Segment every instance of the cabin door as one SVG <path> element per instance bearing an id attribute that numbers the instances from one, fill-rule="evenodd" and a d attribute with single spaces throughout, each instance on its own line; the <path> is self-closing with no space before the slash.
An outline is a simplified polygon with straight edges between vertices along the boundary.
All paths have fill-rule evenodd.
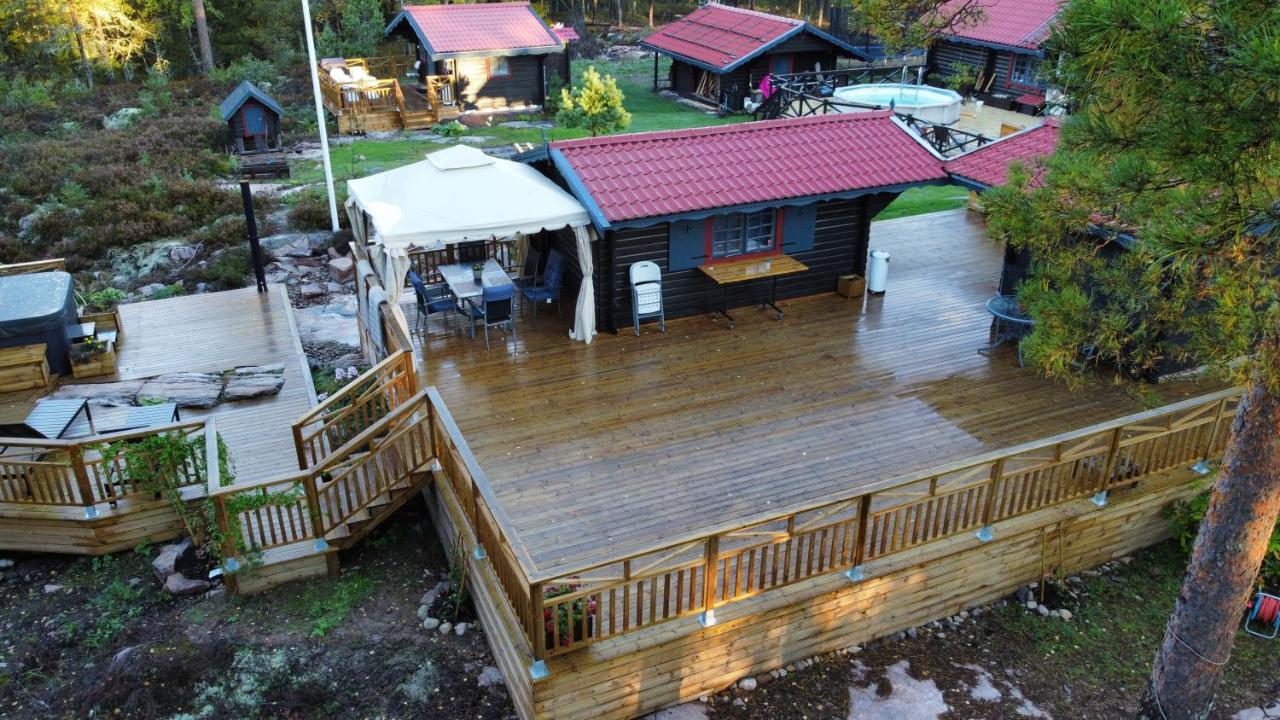
<path id="1" fill-rule="evenodd" d="M 770 72 L 773 76 L 790 74 L 793 70 L 793 59 L 791 55 L 783 54 L 785 55 L 775 55 L 770 58 Z"/>
<path id="2" fill-rule="evenodd" d="M 267 119 L 265 111 L 262 107 L 254 105 L 247 105 L 242 108 L 241 115 L 246 149 L 262 150 L 266 148 L 268 131 L 267 126 Z"/>

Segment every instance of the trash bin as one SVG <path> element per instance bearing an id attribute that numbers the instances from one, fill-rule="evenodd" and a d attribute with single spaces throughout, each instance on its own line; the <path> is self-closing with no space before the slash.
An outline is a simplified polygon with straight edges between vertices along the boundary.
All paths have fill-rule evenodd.
<path id="1" fill-rule="evenodd" d="M 887 276 L 890 253 L 883 250 L 875 250 L 870 253 L 870 261 L 867 276 L 867 291 L 872 294 L 883 294 L 886 289 Z"/>

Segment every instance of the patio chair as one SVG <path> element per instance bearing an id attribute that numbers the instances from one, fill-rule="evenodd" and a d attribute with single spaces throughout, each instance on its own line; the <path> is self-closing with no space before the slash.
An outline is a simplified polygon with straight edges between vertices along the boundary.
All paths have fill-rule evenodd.
<path id="1" fill-rule="evenodd" d="M 520 276 L 516 281 L 517 286 L 521 288 L 533 286 L 537 282 L 539 267 L 541 263 L 541 253 L 535 248 L 529 247 L 524 260 Z"/>
<path id="2" fill-rule="evenodd" d="M 660 268 L 652 261 L 642 261 L 630 265 L 629 272 L 632 294 L 633 324 L 636 337 L 640 335 L 640 319 L 658 317 L 661 332 L 665 332 L 665 321 Z"/>
<path id="3" fill-rule="evenodd" d="M 426 286 L 420 276 L 411 269 L 408 273 L 408 278 L 414 289 L 417 303 L 418 315 L 414 330 L 425 329 L 429 334 L 429 320 L 431 315 L 455 310 L 455 305 L 445 285 Z"/>
<path id="4" fill-rule="evenodd" d="M 481 302 L 477 304 L 474 298 L 468 298 L 466 312 L 469 319 L 470 333 L 474 339 L 474 329 L 478 323 L 483 327 L 486 349 L 490 348 L 488 329 L 492 326 L 504 326 L 510 329 L 512 339 L 516 338 L 513 310 L 515 287 L 511 283 L 497 286 L 483 287 Z"/>
<path id="5" fill-rule="evenodd" d="M 487 251 L 486 244 L 482 241 L 476 242 L 467 242 L 459 243 L 457 247 L 457 261 L 460 263 L 474 263 L 478 262 L 482 263 L 487 260 Z"/>
<path id="6" fill-rule="evenodd" d="M 521 289 L 522 298 L 534 303 L 534 317 L 536 321 L 537 303 L 556 301 L 558 315 L 562 317 L 560 302 L 560 294 L 564 260 L 564 256 L 558 250 L 552 249 L 549 253 L 542 281 Z"/>

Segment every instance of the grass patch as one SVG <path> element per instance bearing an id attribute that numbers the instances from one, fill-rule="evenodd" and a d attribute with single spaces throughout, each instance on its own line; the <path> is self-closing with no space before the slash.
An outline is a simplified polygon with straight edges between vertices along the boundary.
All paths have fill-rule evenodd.
<path id="1" fill-rule="evenodd" d="M 89 571 L 78 584 L 89 592 L 85 625 L 82 629 L 74 619 L 64 626 L 63 632 L 72 637 L 80 637 L 80 641 L 88 647 L 96 650 L 107 646 L 133 622 L 140 618 L 146 610 L 146 583 L 131 585 L 126 578 L 128 572 L 118 557 L 109 556 L 95 557 L 89 563 Z"/>
<path id="2" fill-rule="evenodd" d="M 309 583 L 289 600 L 287 609 L 295 618 L 291 629 L 305 632 L 312 637 L 324 637 L 344 622 L 351 612 L 371 596 L 377 587 L 377 583 L 370 577 L 364 574 L 350 573 L 334 581 Z"/>
<path id="3" fill-rule="evenodd" d="M 968 191 L 963 187 L 956 185 L 914 187 L 904 192 L 892 203 L 876 216 L 874 220 L 885 220 L 953 209 L 964 207 L 967 201 Z"/>
<path id="4" fill-rule="evenodd" d="M 622 61 L 578 61 L 572 66 L 576 82 L 590 65 L 615 78 L 625 97 L 624 105 L 632 117 L 632 124 L 625 132 L 646 132 L 725 124 L 749 120 L 749 116 L 735 115 L 722 118 L 652 93 L 652 60 L 627 60 Z M 387 170 L 420 160 L 427 154 L 451 145 L 446 143 L 404 139 L 369 139 L 356 137 L 351 144 L 332 147 L 330 153 L 335 181 L 343 181 Z M 493 126 L 469 130 L 467 135 L 491 138 L 483 145 L 488 147 L 526 143 L 535 144 L 543 142 L 544 131 L 536 128 L 513 128 Z M 291 184 L 323 182 L 323 168 L 317 161 L 294 169 Z M 586 130 L 557 127 L 545 130 L 545 137 L 551 141 L 571 139 L 588 136 Z M 663 58 L 658 72 L 665 76 L 671 60 Z"/>

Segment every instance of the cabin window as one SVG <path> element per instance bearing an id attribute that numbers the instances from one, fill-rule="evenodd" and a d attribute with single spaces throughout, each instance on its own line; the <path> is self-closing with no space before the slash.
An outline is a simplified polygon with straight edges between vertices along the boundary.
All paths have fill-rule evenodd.
<path id="1" fill-rule="evenodd" d="M 721 258 L 770 252 L 777 248 L 776 213 L 774 208 L 750 213 L 737 213 L 714 217 L 711 222 L 710 242 L 711 258 Z"/>
<path id="2" fill-rule="evenodd" d="M 1037 87 L 1041 86 L 1040 69 L 1040 59 L 1026 55 L 1014 55 L 1010 73 L 1010 81 L 1015 84 L 1026 86 Z"/>
<path id="3" fill-rule="evenodd" d="M 509 77 L 511 74 L 510 63 L 510 59 L 506 57 L 495 57 L 489 59 L 489 73 L 490 77 Z"/>

